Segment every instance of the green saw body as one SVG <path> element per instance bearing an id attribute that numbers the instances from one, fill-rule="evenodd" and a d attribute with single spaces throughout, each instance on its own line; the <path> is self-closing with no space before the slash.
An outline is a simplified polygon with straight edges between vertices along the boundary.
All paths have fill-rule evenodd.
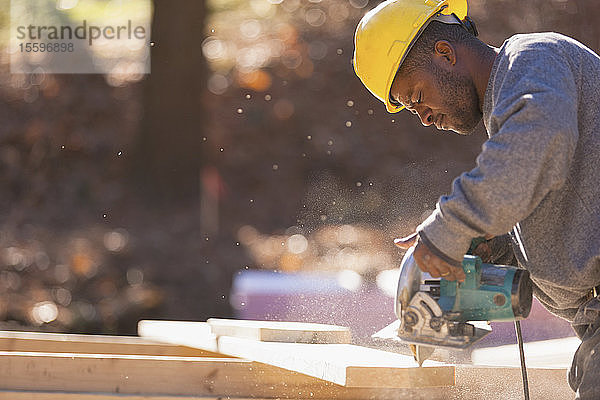
<path id="1" fill-rule="evenodd" d="M 511 321 L 517 319 L 525 318 L 529 312 L 531 298 L 527 303 L 525 288 L 521 279 L 525 271 L 514 267 L 489 264 L 482 263 L 479 257 L 466 255 L 463 260 L 462 265 L 465 275 L 465 280 L 461 283 L 440 279 L 440 295 L 438 303 L 450 321 Z"/>
<path id="2" fill-rule="evenodd" d="M 532 301 L 532 284 L 527 271 L 510 266 L 483 263 L 479 257 L 468 255 L 464 256 L 462 267 L 465 273 L 465 282 L 448 281 L 442 278 L 433 278 L 419 269 L 413 256 L 414 247 L 406 252 L 402 262 L 396 297 L 396 313 L 400 322 L 397 333 L 398 338 L 414 345 L 434 347 L 464 348 L 468 347 L 488 334 L 491 330 L 486 326 L 479 326 L 473 321 L 512 321 L 526 318 L 530 312 Z M 425 356 L 418 357 L 420 363 Z"/>

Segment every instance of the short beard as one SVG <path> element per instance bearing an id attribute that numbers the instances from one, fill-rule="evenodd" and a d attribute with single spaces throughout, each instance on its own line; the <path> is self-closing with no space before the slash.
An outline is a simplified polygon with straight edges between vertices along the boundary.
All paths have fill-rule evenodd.
<path id="1" fill-rule="evenodd" d="M 446 114 L 446 118 L 450 117 L 450 122 L 454 125 L 450 128 L 455 132 L 461 135 L 471 135 L 481 120 L 482 116 L 479 106 L 479 100 L 478 95 L 472 80 L 465 76 L 446 71 L 432 63 L 432 72 L 436 79 L 435 85 L 443 95 L 444 107 L 451 114 Z"/>

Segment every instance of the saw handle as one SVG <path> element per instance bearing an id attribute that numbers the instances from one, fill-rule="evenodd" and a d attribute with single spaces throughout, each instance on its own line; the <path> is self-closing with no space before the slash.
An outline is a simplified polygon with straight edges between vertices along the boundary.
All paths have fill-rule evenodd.
<path id="1" fill-rule="evenodd" d="M 476 289 L 479 285 L 478 278 L 480 273 L 482 261 L 480 257 L 476 256 L 469 255 L 465 255 L 462 263 L 462 267 L 465 274 L 465 278 L 464 282 L 457 282 L 457 285 L 464 289 Z"/>

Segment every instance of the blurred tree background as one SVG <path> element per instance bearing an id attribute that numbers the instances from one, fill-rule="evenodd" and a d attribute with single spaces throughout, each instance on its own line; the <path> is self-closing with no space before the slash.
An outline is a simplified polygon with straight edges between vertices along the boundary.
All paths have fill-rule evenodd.
<path id="1" fill-rule="evenodd" d="M 228 296 L 233 275 L 242 268 L 260 268 L 293 271 L 313 269 L 350 269 L 365 276 L 397 266 L 398 256 L 390 242 L 396 236 L 410 233 L 449 188 L 452 178 L 472 166 L 485 135 L 482 127 L 471 137 L 443 135 L 422 127 L 410 113 L 388 114 L 355 77 L 351 66 L 354 27 L 363 14 L 380 2 L 372 0 L 213 0 L 176 3 L 154 0 L 151 75 L 10 75 L 8 50 L 9 0 L 0 0 L 1 55 L 0 61 L 0 328 L 133 334 L 139 318 L 197 319 L 232 315 Z M 470 11 L 485 42 L 498 46 L 513 33 L 552 30 L 572 36 L 597 51 L 600 47 L 599 12 L 593 0 L 470 0 Z"/>

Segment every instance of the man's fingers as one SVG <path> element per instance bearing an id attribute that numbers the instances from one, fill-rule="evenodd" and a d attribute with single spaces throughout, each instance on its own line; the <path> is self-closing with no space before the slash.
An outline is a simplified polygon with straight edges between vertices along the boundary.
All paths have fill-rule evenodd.
<path id="1" fill-rule="evenodd" d="M 421 241 L 419 241 L 416 246 L 413 255 L 419 269 L 434 278 L 443 278 L 452 281 L 457 280 L 464 283 L 465 275 L 462 267 L 456 267 L 446 262 L 437 256 Z M 402 239 L 397 239 L 397 241 L 403 245 L 408 242 L 417 243 L 416 234 Z"/>
<path id="2" fill-rule="evenodd" d="M 456 281 L 463 282 L 465 278 L 464 272 L 462 268 L 455 267 L 436 257 L 428 253 L 424 253 L 418 252 L 418 254 L 415 253 L 415 259 L 419 267 L 422 271 L 427 273 L 434 278 L 443 278 L 450 281 Z"/>
<path id="3" fill-rule="evenodd" d="M 440 277 L 440 273 L 434 261 L 434 256 L 430 255 L 428 251 L 423 251 L 420 243 L 413 254 L 413 255 L 418 267 L 422 271 L 427 273 L 433 277 L 436 278 Z"/>
<path id="4" fill-rule="evenodd" d="M 398 238 L 394 240 L 394 244 L 398 247 L 403 249 L 406 250 L 415 245 L 417 241 L 418 235 L 417 233 L 415 233 L 403 238 Z"/>
<path id="5" fill-rule="evenodd" d="M 445 279 L 449 280 L 453 280 L 454 276 L 454 275 L 453 271 L 447 270 L 443 270 L 445 271 L 440 271 L 440 276 Z"/>

